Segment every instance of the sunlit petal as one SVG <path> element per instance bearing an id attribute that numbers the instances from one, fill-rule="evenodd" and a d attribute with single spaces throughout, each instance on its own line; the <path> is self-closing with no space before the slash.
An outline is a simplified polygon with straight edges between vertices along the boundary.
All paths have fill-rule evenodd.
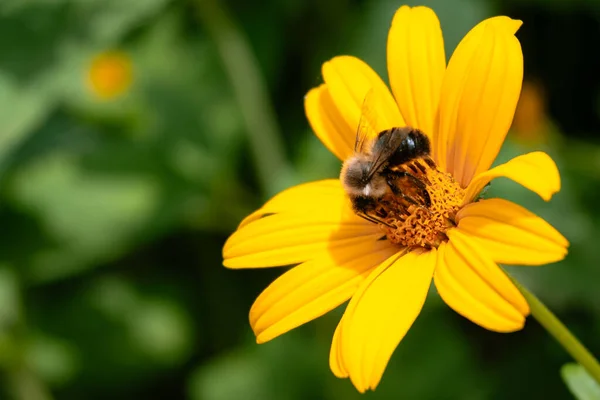
<path id="1" fill-rule="evenodd" d="M 371 389 L 375 389 L 393 352 L 420 312 L 429 288 L 436 261 L 435 250 L 419 254 L 412 252 L 401 257 L 393 256 L 376 268 L 361 285 L 351 300 L 345 313 L 339 334 L 340 346 L 340 354 L 343 360 L 342 364 L 356 388 L 361 392 Z"/>
<path id="2" fill-rule="evenodd" d="M 340 334 L 344 319 L 344 317 L 342 317 L 335 330 L 330 350 L 330 354 L 329 361 L 330 368 L 334 375 L 339 378 L 348 378 L 348 373 L 345 367 L 341 351 L 341 345 Z"/>
<path id="3" fill-rule="evenodd" d="M 471 30 L 457 47 L 449 63 L 443 81 L 439 111 L 439 123 L 434 142 L 438 152 L 439 164 L 454 176 L 462 187 L 466 187 L 474 176 L 488 169 L 493 162 L 504 140 L 512 121 L 520 93 L 523 73 L 523 58 L 520 44 L 514 35 L 522 22 L 505 17 L 496 17 L 484 21 Z"/>
<path id="4" fill-rule="evenodd" d="M 304 101 L 306 115 L 314 132 L 327 148 L 340 159 L 344 160 L 352 154 L 355 140 L 356 127 L 351 128 L 339 112 L 332 99 L 325 84 L 323 84 L 318 87 L 311 89 L 306 96 Z"/>
<path id="5" fill-rule="evenodd" d="M 358 127 L 364 102 L 368 92 L 372 91 L 373 95 L 371 97 L 376 103 L 374 107 L 377 113 L 377 122 L 375 128 L 380 131 L 388 128 L 406 125 L 395 101 L 388 88 L 378 75 L 368 65 L 358 58 L 350 56 L 338 56 L 323 64 L 322 73 L 329 93 L 340 114 L 351 128 L 352 133 L 350 138 L 354 144 L 356 131 Z"/>
<path id="6" fill-rule="evenodd" d="M 330 203 L 332 208 L 337 209 L 345 207 L 348 203 L 345 192 L 338 179 L 327 179 L 318 181 L 310 182 L 294 186 L 279 193 L 266 202 L 262 207 L 244 219 L 238 228 L 240 228 L 253 221 L 260 219 L 265 215 L 298 210 L 306 211 L 309 215 L 314 210 L 326 210 Z M 366 221 L 356 218 L 357 221 L 367 224 Z"/>
<path id="7" fill-rule="evenodd" d="M 450 241 L 441 245 L 438 249 L 438 256 L 439 260 L 434 277 L 434 281 L 439 294 L 446 303 L 457 312 L 477 324 L 489 330 L 501 332 L 511 332 L 521 329 L 524 325 L 525 317 L 529 312 L 529 306 L 521 294 L 506 275 L 479 246 L 475 242 L 469 241 L 469 237 L 455 229 L 447 232 Z"/>
<path id="8" fill-rule="evenodd" d="M 471 182 L 467 188 L 464 204 L 471 202 L 483 189 L 491 180 L 500 177 L 506 177 L 520 184 L 530 190 L 536 193 L 545 200 L 549 201 L 553 195 L 559 191 L 561 185 L 559 172 L 555 163 L 546 153 L 540 152 L 534 152 L 516 157 L 506 163 L 497 166 L 476 176 Z"/>
<path id="9" fill-rule="evenodd" d="M 457 215 L 458 229 L 469 236 L 470 240 L 474 240 L 495 262 L 505 264 L 536 265 L 545 264 L 562 260 L 567 254 L 568 241 L 555 229 L 544 220 L 519 205 L 503 199 L 487 199 L 465 206 Z"/>
<path id="10" fill-rule="evenodd" d="M 281 276 L 262 292 L 250 310 L 250 322 L 259 343 L 268 341 L 296 327 L 320 316 L 338 306 L 350 298 L 371 270 L 392 255 L 398 252 L 398 248 L 389 244 L 386 240 L 375 240 L 363 245 L 325 252 L 307 262 L 293 268 Z"/>
<path id="11" fill-rule="evenodd" d="M 387 48 L 387 59 L 388 73 L 391 87 L 403 117 L 408 125 L 422 130 L 431 138 L 433 134 L 433 126 L 438 106 L 443 77 L 446 64 L 443 39 L 439 21 L 436 15 L 430 8 L 402 6 L 395 14 L 388 37 Z"/>
<path id="12" fill-rule="evenodd" d="M 378 240 L 382 235 L 378 227 L 356 216 L 352 210 L 349 202 L 338 180 L 327 180 L 300 185 L 282 192 L 265 204 L 262 208 L 245 219 L 236 232 L 231 235 L 223 248 L 224 266 L 231 268 L 254 268 L 289 265 L 307 261 L 328 252 L 335 251 L 343 252 L 356 246 L 364 246 L 368 250 L 372 242 Z"/>

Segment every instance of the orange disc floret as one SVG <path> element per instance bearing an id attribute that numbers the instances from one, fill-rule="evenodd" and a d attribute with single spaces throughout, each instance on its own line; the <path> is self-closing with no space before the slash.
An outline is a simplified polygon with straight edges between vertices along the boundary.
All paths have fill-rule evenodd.
<path id="1" fill-rule="evenodd" d="M 428 165 L 422 179 L 425 184 L 431 203 L 428 207 L 413 204 L 406 206 L 401 204 L 395 209 L 386 209 L 388 217 L 384 220 L 388 225 L 381 225 L 388 239 L 393 243 L 408 247 L 437 248 L 442 242 L 447 241 L 446 231 L 455 226 L 455 216 L 463 203 L 465 192 L 450 174 L 441 171 L 437 168 Z"/>

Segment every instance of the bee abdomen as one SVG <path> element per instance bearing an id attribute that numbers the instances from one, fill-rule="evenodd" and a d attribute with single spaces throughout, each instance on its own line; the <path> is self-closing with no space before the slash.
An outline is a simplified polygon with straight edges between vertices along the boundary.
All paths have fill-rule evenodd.
<path id="1" fill-rule="evenodd" d="M 390 163 L 398 165 L 406 163 L 416 158 L 430 155 L 430 143 L 428 138 L 422 131 L 408 127 L 402 128 L 393 128 L 396 132 L 394 133 L 403 138 L 390 158 Z"/>

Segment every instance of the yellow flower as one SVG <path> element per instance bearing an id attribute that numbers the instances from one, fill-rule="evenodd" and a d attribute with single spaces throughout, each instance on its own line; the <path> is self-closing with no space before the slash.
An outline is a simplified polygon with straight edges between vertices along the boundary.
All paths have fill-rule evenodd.
<path id="1" fill-rule="evenodd" d="M 550 130 L 548 116 L 546 110 L 547 106 L 543 86 L 539 83 L 532 81 L 525 81 L 522 90 L 513 121 L 513 137 L 519 140 L 531 144 L 547 142 L 547 137 Z"/>
<path id="2" fill-rule="evenodd" d="M 475 200 L 486 184 L 496 177 L 508 177 L 548 200 L 561 188 L 556 165 L 546 153 L 532 152 L 490 169 L 511 124 L 522 84 L 523 62 L 520 44 L 514 35 L 522 22 L 505 17 L 490 18 L 475 26 L 458 45 L 447 67 L 439 20 L 429 7 L 403 7 L 394 16 L 387 43 L 388 71 L 393 96 L 376 72 L 361 60 L 348 56 L 335 57 L 323 65 L 324 84 L 309 91 L 304 102 L 308 119 L 317 136 L 342 161 L 352 155 L 363 100 L 370 91 L 380 100 L 376 110 L 380 129 L 409 126 L 421 129 L 431 139 L 432 157 L 438 167 L 428 171 L 428 177 L 438 179 L 429 188 L 432 204 L 430 213 L 411 214 L 412 225 L 394 229 L 369 222 L 355 215 L 340 180 L 327 180 L 300 185 L 280 193 L 245 219 L 224 246 L 224 266 L 235 269 L 296 265 L 265 289 L 250 310 L 250 322 L 259 343 L 266 342 L 351 300 L 333 336 L 329 364 L 336 377 L 349 377 L 360 393 L 377 386 L 392 353 L 419 314 L 433 278 L 440 297 L 458 313 L 490 331 L 509 332 L 521 329 L 529 312 L 528 303 L 496 263 L 538 265 L 561 260 L 566 256 L 568 241 L 548 223 L 518 205 L 502 199 Z M 432 232 L 443 239 L 433 245 L 420 247 L 414 244 Z M 446 215 L 450 225 L 435 225 Z"/>
<path id="3" fill-rule="evenodd" d="M 130 86 L 132 82 L 132 66 L 130 58 L 126 54 L 116 51 L 109 51 L 97 55 L 92 61 L 88 70 L 87 79 L 88 85 L 92 93 L 99 98 L 105 100 L 110 100 L 124 93 Z"/>

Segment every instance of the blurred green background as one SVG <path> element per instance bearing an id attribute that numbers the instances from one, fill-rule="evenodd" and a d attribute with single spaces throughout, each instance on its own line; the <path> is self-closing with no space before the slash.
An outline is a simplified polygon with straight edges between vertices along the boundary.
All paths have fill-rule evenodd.
<path id="1" fill-rule="evenodd" d="M 573 243 L 566 261 L 541 268 L 511 268 L 515 275 L 553 309 L 594 353 L 600 355 L 600 250 L 598 245 L 600 210 L 600 0 L 516 1 L 452 0 L 422 1 L 312 0 L 230 1 L 209 0 L 0 0 L 0 341 L 0 399 L 188 399 L 192 400 L 269 399 L 570 399 L 558 370 L 570 358 L 532 318 L 521 332 L 504 335 L 488 332 L 457 315 L 432 294 L 423 312 L 394 355 L 377 391 L 360 397 L 348 380 L 337 380 L 328 369 L 329 346 L 341 309 L 264 345 L 256 345 L 246 317 L 253 300 L 282 270 L 229 271 L 222 267 L 221 246 L 240 220 L 280 189 L 305 181 L 338 176 L 340 165 L 311 132 L 303 112 L 303 95 L 321 82 L 320 63 L 340 53 L 361 56 L 385 77 L 385 39 L 394 11 L 402 4 L 433 6 L 441 21 L 448 55 L 471 26 L 491 15 L 505 14 L 525 21 L 518 35 L 524 48 L 526 81 L 513 128 L 498 162 L 528 151 L 545 150 L 553 156 L 562 172 L 563 190 L 548 204 L 510 181 L 496 180 L 488 194 L 513 199 L 549 220 Z M 124 65 L 122 92 L 107 95 L 89 83 L 100 55 L 111 54 Z"/>

